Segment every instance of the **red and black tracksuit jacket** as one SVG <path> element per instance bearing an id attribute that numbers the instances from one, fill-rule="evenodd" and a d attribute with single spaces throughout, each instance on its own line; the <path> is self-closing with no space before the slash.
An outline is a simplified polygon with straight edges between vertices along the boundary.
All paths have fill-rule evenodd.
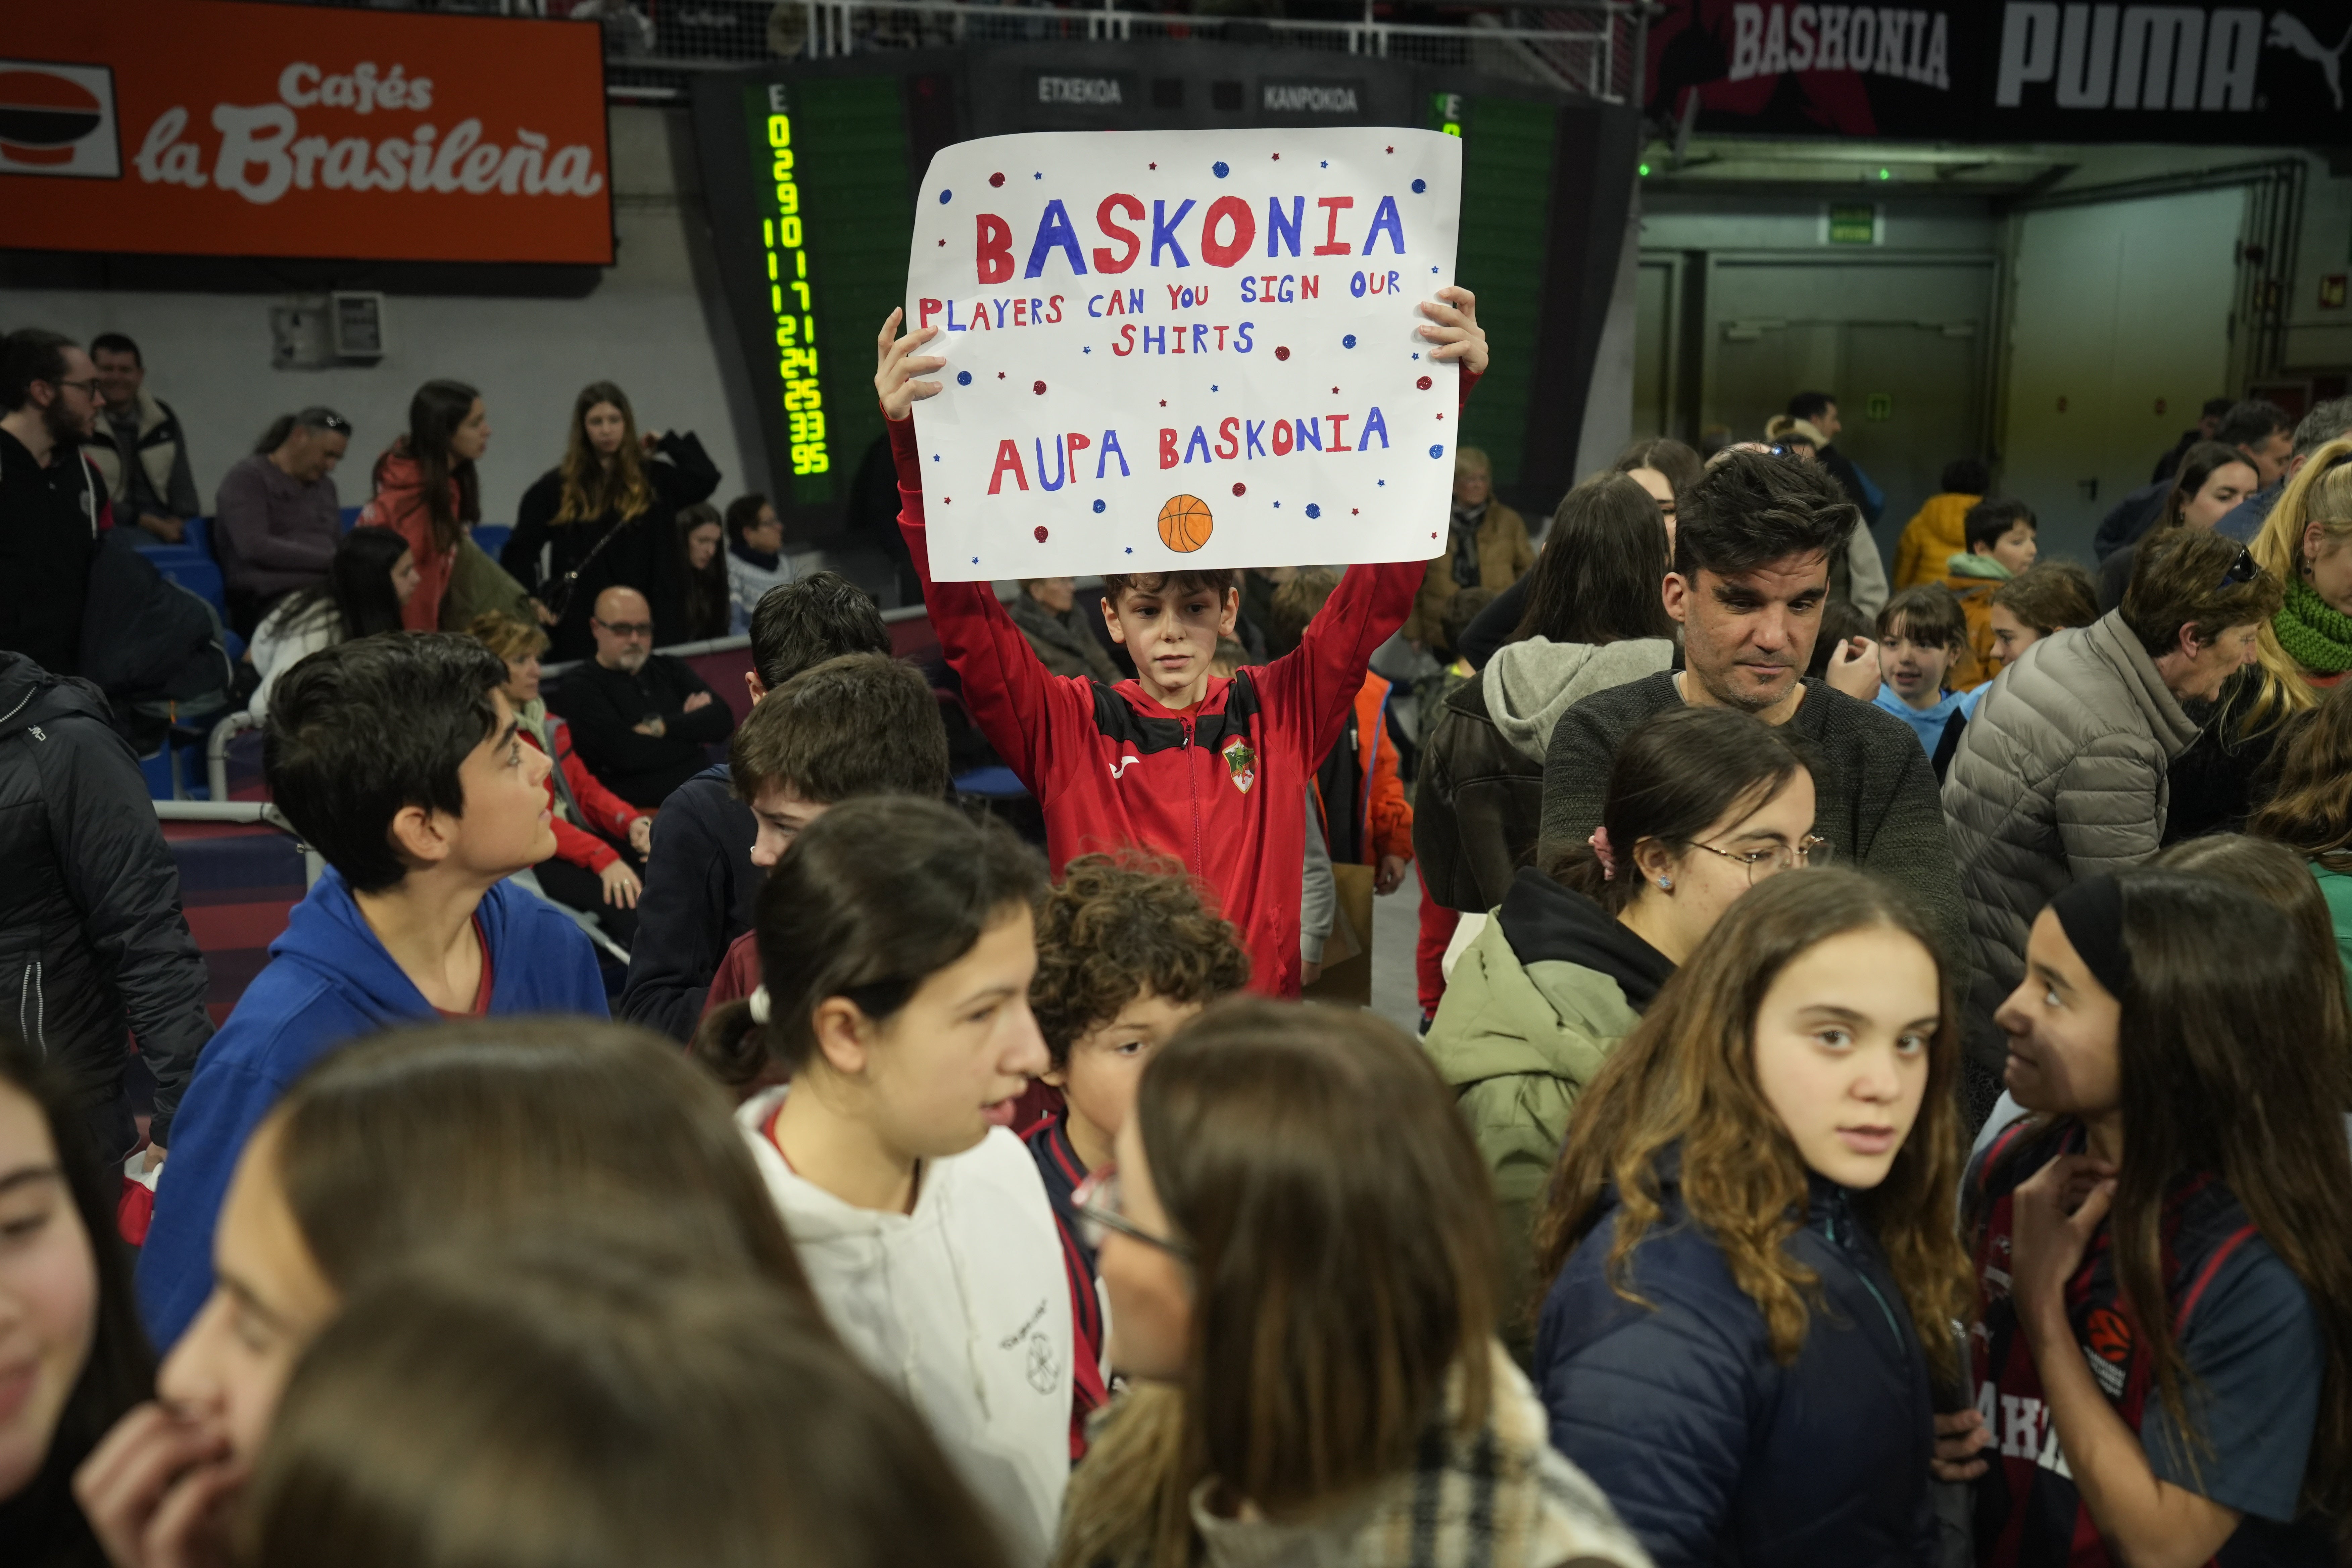
<path id="1" fill-rule="evenodd" d="M 1277 996 L 1296 996 L 1300 985 L 1299 934 L 1307 784 L 1345 728 L 1373 652 L 1405 622 L 1426 569 L 1423 561 L 1352 567 L 1306 630 L 1300 648 L 1267 665 L 1244 668 L 1230 679 L 1211 677 L 1202 701 L 1181 714 L 1162 707 L 1130 679 L 1111 687 L 1048 673 L 986 582 L 935 583 L 930 576 L 915 420 L 887 425 L 902 496 L 901 527 L 947 659 L 961 678 L 965 701 L 992 745 L 1040 804 L 1055 872 L 1077 856 L 1136 846 L 1171 855 L 1205 883 L 1252 958 L 1251 990 Z M 1477 378 L 1464 371 L 1463 398 Z"/>
<path id="2" fill-rule="evenodd" d="M 1104 1370 L 1106 1315 L 1097 1280 L 1095 1254 L 1083 1238 L 1073 1203 L 1074 1192 L 1088 1174 L 1067 1138 L 1063 1113 L 1058 1110 L 1024 1135 L 1024 1141 L 1041 1173 L 1055 1216 L 1071 1297 L 1075 1347 L 1070 1454 L 1073 1464 L 1084 1457 L 1087 1447 L 1087 1424 L 1094 1412 L 1108 1402 L 1109 1391 Z"/>

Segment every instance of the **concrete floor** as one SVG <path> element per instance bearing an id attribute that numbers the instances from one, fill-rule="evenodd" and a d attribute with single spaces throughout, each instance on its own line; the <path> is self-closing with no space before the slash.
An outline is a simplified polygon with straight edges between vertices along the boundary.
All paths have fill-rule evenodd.
<path id="1" fill-rule="evenodd" d="M 1374 899 L 1371 994 L 1370 1010 L 1403 1029 L 1409 1035 L 1418 1036 L 1420 1016 L 1414 964 L 1419 923 L 1420 887 L 1416 864 L 1394 893 Z"/>

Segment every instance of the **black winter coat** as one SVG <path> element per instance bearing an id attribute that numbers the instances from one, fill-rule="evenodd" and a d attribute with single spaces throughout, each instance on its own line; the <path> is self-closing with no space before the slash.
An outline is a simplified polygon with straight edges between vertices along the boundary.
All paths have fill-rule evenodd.
<path id="1" fill-rule="evenodd" d="M 85 681 L 52 675 L 21 656 L 0 653 L 0 1019 L 62 1070 L 104 1144 L 100 1155 L 120 1159 L 134 1141 L 127 1107 L 121 1107 L 126 1032 L 135 1037 L 157 1082 L 152 1139 L 168 1148 L 172 1115 L 213 1027 L 205 1005 L 208 973 L 183 915 L 177 870 L 132 754 L 112 730 L 104 700 Z"/>
<path id="2" fill-rule="evenodd" d="M 1671 1159 L 1660 1162 L 1664 1214 L 1632 1255 L 1633 1285 L 1655 1310 L 1616 1296 L 1603 1275 L 1618 1215 L 1613 1204 L 1570 1256 L 1542 1306 L 1532 1375 L 1549 1412 L 1553 1444 L 1599 1485 L 1660 1567 L 1737 1563 L 1744 1568 L 1832 1568 L 1931 1563 L 1938 1537 L 1930 1495 L 1933 1409 L 1922 1347 L 1885 1258 L 1855 1215 L 1845 1190 L 1815 1176 L 1805 1224 L 1786 1245 L 1820 1277 L 1830 1311 L 1813 1310 L 1797 1360 L 1785 1368 L 1771 1357 L 1764 1317 L 1735 1280 L 1713 1237 L 1686 1217 Z"/>
<path id="3" fill-rule="evenodd" d="M 1425 741 L 1413 822 L 1413 842 L 1423 888 L 1433 901 L 1458 911 L 1483 913 L 1500 905 L 1518 868 L 1528 863 L 1539 834 L 1543 769 L 1502 737 L 1489 714 L 1483 679 L 1470 679 L 1449 695 L 1437 714 L 1423 716 Z"/>
<path id="4" fill-rule="evenodd" d="M 550 469 L 525 492 L 518 507 L 516 527 L 500 553 L 501 565 L 543 604 L 565 574 L 587 562 L 557 625 L 550 628 L 551 661 L 570 661 L 593 657 L 594 643 L 588 621 L 597 595 L 615 584 L 638 589 L 651 605 L 656 647 L 692 640 L 687 600 L 685 548 L 677 537 L 675 516 L 681 508 L 705 500 L 716 490 L 721 477 L 692 433 L 668 432 L 660 437 L 656 450 L 668 461 L 648 460 L 644 467 L 655 498 L 646 512 L 624 524 L 612 514 L 559 527 L 551 523 L 562 501 L 562 469 Z M 548 571 L 541 573 L 542 546 L 553 546 Z M 600 552 L 595 546 L 610 533 L 614 537 Z"/>
<path id="5" fill-rule="evenodd" d="M 638 940 L 632 943 L 627 984 L 615 1012 L 619 1017 L 665 1033 L 682 1043 L 690 1039 L 703 1010 L 709 987 L 729 948 L 751 925 L 764 874 L 748 858 L 759 827 L 751 809 L 733 795 L 728 768 L 711 767 L 678 787 L 663 803 L 656 821 L 640 902 Z"/>

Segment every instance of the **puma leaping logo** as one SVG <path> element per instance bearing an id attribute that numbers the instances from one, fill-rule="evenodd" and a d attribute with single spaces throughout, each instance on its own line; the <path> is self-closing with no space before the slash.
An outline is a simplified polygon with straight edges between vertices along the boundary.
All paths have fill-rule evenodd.
<path id="1" fill-rule="evenodd" d="M 2352 46 L 2352 29 L 2332 49 L 2326 48 L 2301 20 L 2293 16 L 2279 12 L 2270 18 L 2267 46 L 2288 48 L 2320 67 L 2338 112 L 2346 108 L 2340 76 L 2340 62 L 2347 46 Z"/>
<path id="2" fill-rule="evenodd" d="M 1125 753 L 1118 763 L 1110 765 L 1109 769 L 1112 778 L 1116 781 L 1120 779 L 1128 766 L 1138 763 L 1140 759 L 1132 753 Z"/>

